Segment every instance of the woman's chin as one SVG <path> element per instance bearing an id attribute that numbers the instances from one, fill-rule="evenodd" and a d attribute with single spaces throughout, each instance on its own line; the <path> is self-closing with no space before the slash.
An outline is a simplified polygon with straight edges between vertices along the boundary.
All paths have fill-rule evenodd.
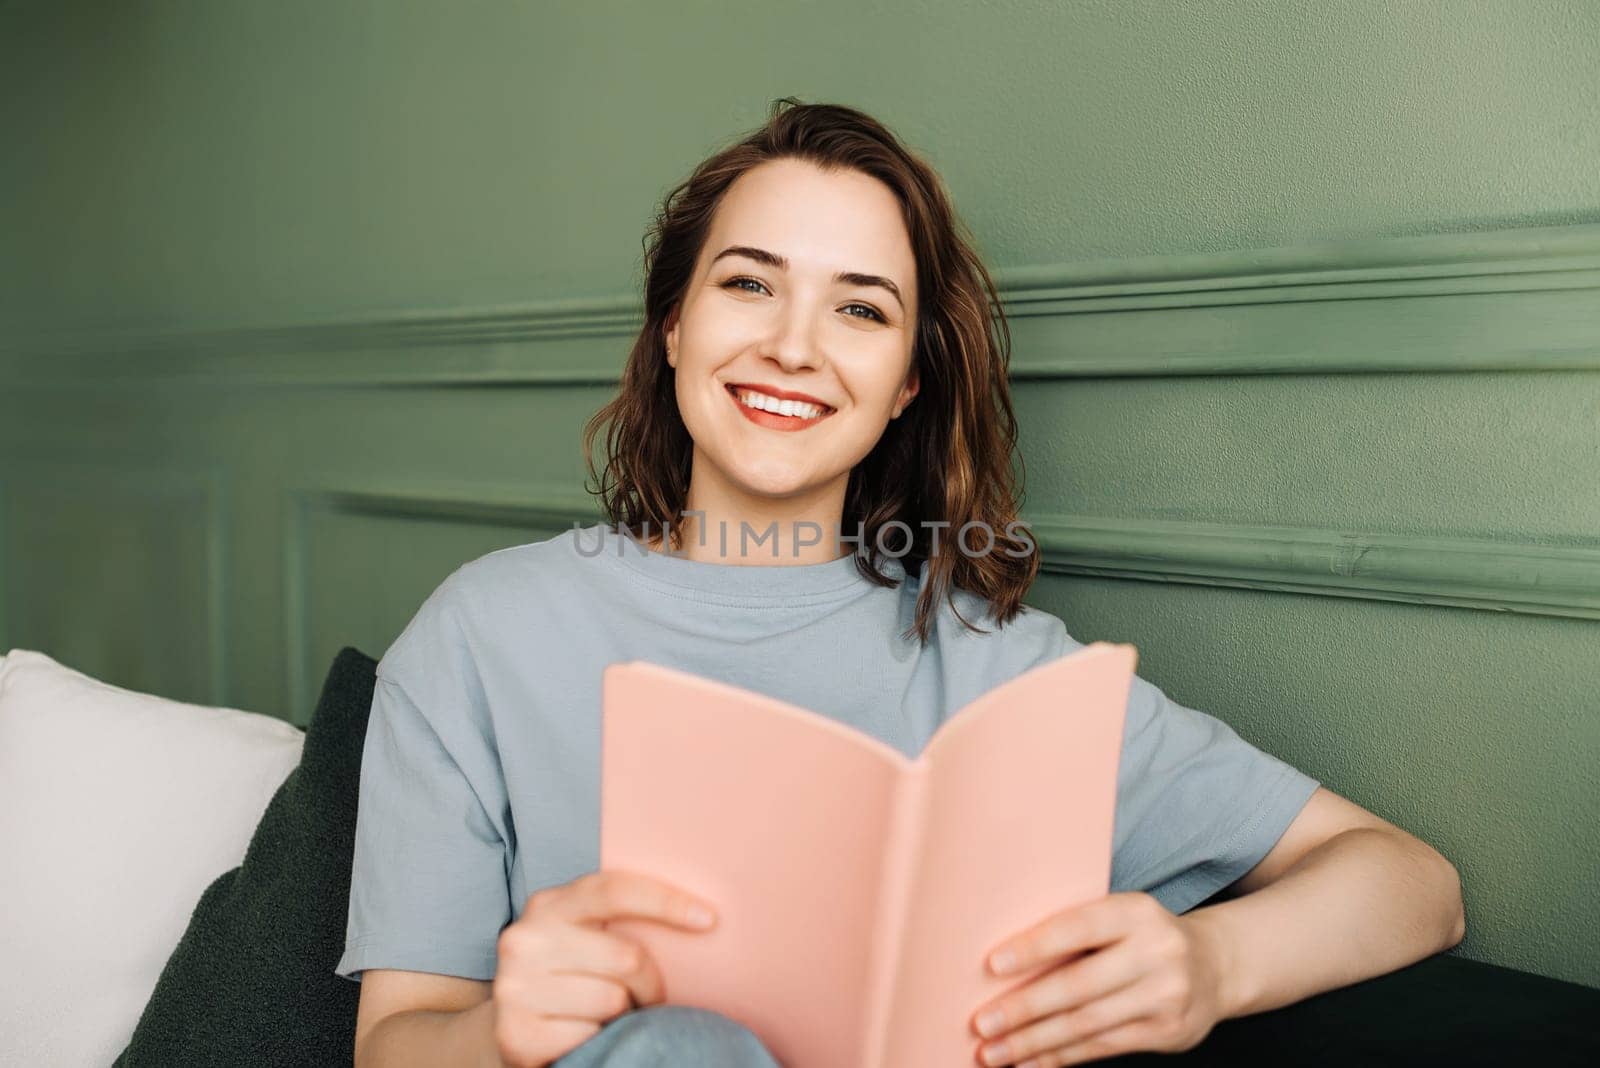
<path id="1" fill-rule="evenodd" d="M 737 487 L 750 497 L 773 500 L 784 500 L 803 495 L 815 488 L 808 480 L 752 480 L 739 482 Z"/>
<path id="2" fill-rule="evenodd" d="M 714 481 L 728 490 L 754 499 L 781 500 L 823 494 L 828 487 L 848 478 L 850 468 L 833 473 L 818 470 L 815 456 L 796 455 L 792 449 L 776 449 L 769 453 L 752 447 L 746 442 L 737 442 L 720 449 L 699 452 L 695 461 L 707 463 L 707 476 L 715 469 Z"/>
<path id="3" fill-rule="evenodd" d="M 776 500 L 792 498 L 816 492 L 831 479 L 818 480 L 812 472 L 775 471 L 771 470 L 758 471 L 745 470 L 733 472 L 732 482 L 734 487 L 751 497 Z"/>

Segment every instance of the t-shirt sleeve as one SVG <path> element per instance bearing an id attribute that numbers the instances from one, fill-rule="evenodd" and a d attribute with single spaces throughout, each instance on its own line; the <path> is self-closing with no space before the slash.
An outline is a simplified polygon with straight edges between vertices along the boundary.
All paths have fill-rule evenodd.
<path id="1" fill-rule="evenodd" d="M 1249 744 L 1223 721 L 1175 702 L 1150 682 L 1135 675 L 1130 692 L 1118 778 L 1111 885 L 1112 892 L 1146 891 L 1176 915 L 1195 907 L 1251 870 L 1269 853 L 1320 783 L 1287 763 Z"/>
<path id="2" fill-rule="evenodd" d="M 471 663 L 471 652 L 444 594 L 436 591 L 380 662 L 361 764 L 345 949 L 334 972 L 355 982 L 366 968 L 396 968 L 490 981 L 496 972 L 498 935 L 511 918 L 504 792 Z"/>

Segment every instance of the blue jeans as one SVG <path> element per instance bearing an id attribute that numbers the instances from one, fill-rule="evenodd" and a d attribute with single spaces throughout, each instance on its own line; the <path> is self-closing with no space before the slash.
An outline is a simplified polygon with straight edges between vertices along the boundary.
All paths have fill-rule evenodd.
<path id="1" fill-rule="evenodd" d="M 671 1004 L 656 1004 L 632 1009 L 608 1021 L 599 1032 L 554 1062 L 549 1068 L 668 1068 L 691 1065 L 701 1068 L 782 1068 L 756 1035 L 745 1026 L 721 1014 L 697 1007 Z"/>

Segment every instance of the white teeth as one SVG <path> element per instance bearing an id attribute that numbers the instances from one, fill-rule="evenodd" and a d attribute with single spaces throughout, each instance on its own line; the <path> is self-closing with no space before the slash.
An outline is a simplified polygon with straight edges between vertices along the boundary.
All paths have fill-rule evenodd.
<path id="1" fill-rule="evenodd" d="M 815 405 L 789 400 L 780 400 L 759 392 L 748 390 L 737 390 L 737 396 L 739 401 L 747 406 L 787 416 L 810 419 L 820 416 L 824 409 Z"/>

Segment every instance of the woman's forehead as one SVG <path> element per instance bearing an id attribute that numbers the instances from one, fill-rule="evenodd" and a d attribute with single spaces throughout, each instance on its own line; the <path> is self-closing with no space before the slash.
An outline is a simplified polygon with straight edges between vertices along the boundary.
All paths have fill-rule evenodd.
<path id="1" fill-rule="evenodd" d="M 754 247 L 787 259 L 793 270 L 829 274 L 840 271 L 889 276 L 904 290 L 915 283 L 914 256 L 897 197 L 883 182 L 855 170 L 825 171 L 808 162 L 785 159 L 762 164 L 737 179 L 723 196 L 713 220 L 704 254 L 706 263 L 730 245 Z"/>

